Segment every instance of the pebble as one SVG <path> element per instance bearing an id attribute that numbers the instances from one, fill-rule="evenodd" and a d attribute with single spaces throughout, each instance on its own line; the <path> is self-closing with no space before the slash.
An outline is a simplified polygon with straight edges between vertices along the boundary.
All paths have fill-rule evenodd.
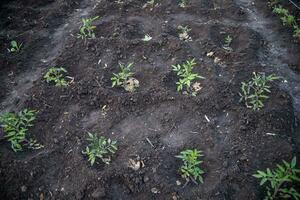
<path id="1" fill-rule="evenodd" d="M 98 199 L 104 197 L 105 197 L 105 189 L 101 187 L 99 187 L 95 190 L 94 191 L 91 195 L 94 199 Z"/>
<path id="2" fill-rule="evenodd" d="M 21 185 L 21 190 L 22 192 L 26 192 L 27 190 L 27 188 L 24 184 L 22 187 Z"/>
<path id="3" fill-rule="evenodd" d="M 151 189 L 151 192 L 155 194 L 160 193 L 160 191 L 156 188 L 155 187 Z"/>
<path id="4" fill-rule="evenodd" d="M 149 181 L 149 177 L 148 176 L 144 176 L 143 180 L 144 182 L 145 183 Z"/>
<path id="5" fill-rule="evenodd" d="M 54 144 L 57 144 L 58 143 L 58 139 L 54 138 L 53 140 Z"/>

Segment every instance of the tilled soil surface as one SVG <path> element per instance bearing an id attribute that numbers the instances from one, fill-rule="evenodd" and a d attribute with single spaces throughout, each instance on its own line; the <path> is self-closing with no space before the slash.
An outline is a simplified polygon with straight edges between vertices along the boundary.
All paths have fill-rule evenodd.
<path id="1" fill-rule="evenodd" d="M 0 199 L 147 199 L 257 200 L 262 198 L 262 192 L 256 179 L 252 176 L 257 170 L 275 166 L 283 159 L 289 160 L 300 151 L 296 147 L 299 141 L 297 122 L 300 108 L 300 56 L 300 45 L 294 41 L 291 31 L 281 25 L 278 17 L 272 14 L 265 1 L 227 0 L 188 0 L 188 8 L 180 8 L 176 1 L 164 0 L 151 9 L 142 7 L 147 1 L 133 0 L 116 1 L 102 0 L 54 0 L 40 1 L 34 0 L 1 2 L 0 63 L 0 111 L 19 111 L 24 108 L 39 110 L 34 126 L 30 130 L 30 134 L 46 147 L 40 150 L 26 150 L 17 154 L 12 151 L 9 143 L 1 138 L 0 185 Z M 272 92 L 263 109 L 259 111 L 248 110 L 239 100 L 241 82 L 250 79 L 253 72 L 275 73 L 283 78 L 279 81 L 272 83 Z M 118 141 L 118 150 L 109 166 L 98 162 L 92 167 L 82 152 L 87 144 L 86 140 L 87 132 L 95 133 Z M 195 97 L 176 92 L 176 77 L 170 66 L 195 57 L 197 64 L 194 71 L 206 78 L 201 81 L 202 91 Z M 204 185 L 189 183 L 183 187 L 184 182 L 178 171 L 181 161 L 174 156 L 186 148 L 203 150 Z M 137 92 L 129 93 L 120 88 L 112 88 L 110 77 L 119 70 L 118 62 L 128 63 L 133 61 L 135 77 L 141 82 Z M 41 76 L 52 66 L 64 67 L 74 80 L 68 88 L 58 88 L 45 82 Z M 82 17 L 101 16 L 96 22 L 96 39 L 84 40 L 76 38 Z M 179 40 L 177 30 L 178 25 L 188 25 L 192 30 L 190 34 L 192 41 L 186 42 Z M 9 42 L 14 39 L 24 43 L 20 54 L 7 53 Z M 127 166 L 130 158 L 143 160 L 144 165 L 136 171 Z M 224 49 L 224 38 L 230 34 L 233 38 L 230 52 Z M 154 38 L 148 42 L 141 41 L 147 33 Z M 208 52 L 214 52 L 214 57 L 207 57 Z"/>

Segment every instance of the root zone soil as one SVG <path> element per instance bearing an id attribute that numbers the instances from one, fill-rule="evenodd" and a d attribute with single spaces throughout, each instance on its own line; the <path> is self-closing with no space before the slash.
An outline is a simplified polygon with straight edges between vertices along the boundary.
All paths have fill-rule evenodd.
<path id="1" fill-rule="evenodd" d="M 174 199 L 254 200 L 263 198 L 257 180 L 251 175 L 258 170 L 274 166 L 283 159 L 290 160 L 297 152 L 297 123 L 295 107 L 295 96 L 280 87 L 280 80 L 272 84 L 272 92 L 262 111 L 251 111 L 239 102 L 240 83 L 251 78 L 252 72 L 281 73 L 263 58 L 280 60 L 296 72 L 299 71 L 299 45 L 293 41 L 292 33 L 282 27 L 279 20 L 271 14 L 265 2 L 256 1 L 248 3 L 242 0 L 209 1 L 189 0 L 187 8 L 179 8 L 176 1 L 167 0 L 159 3 L 151 10 L 142 8 L 146 1 L 98 1 L 94 0 L 74 1 L 67 0 L 55 1 L 19 1 L 1 2 L 0 65 L 0 93 L 1 111 L 18 111 L 24 108 L 31 108 L 39 111 L 35 125 L 30 130 L 30 134 L 46 147 L 35 151 L 26 150 L 20 153 L 13 153 L 9 144 L 2 139 L 0 147 L 1 154 L 0 171 L 0 199 Z M 95 133 L 118 141 L 118 150 L 110 165 L 105 165 L 100 162 L 91 167 L 82 152 L 86 145 L 87 132 Z M 202 90 L 195 98 L 176 92 L 176 77 L 170 66 L 195 57 L 197 64 L 194 71 L 205 77 L 201 82 Z M 186 148 L 203 150 L 204 184 L 197 185 L 190 183 L 183 187 L 184 182 L 178 171 L 182 162 L 174 157 Z M 135 77 L 141 82 L 137 92 L 130 93 L 118 88 L 112 88 L 110 79 L 113 72 L 118 72 L 118 62 L 128 63 L 133 61 Z M 46 83 L 41 76 L 52 66 L 63 67 L 68 70 L 68 75 L 74 78 L 74 82 L 67 88 L 58 88 Z M 96 22 L 96 39 L 83 41 L 75 37 L 78 32 L 81 17 L 101 16 Z M 185 42 L 178 38 L 177 25 L 188 25 L 192 30 L 190 34 L 193 41 Z M 24 44 L 20 54 L 9 54 L 7 50 L 9 43 L 13 39 Z M 231 53 L 223 49 L 224 38 L 230 34 L 233 38 Z M 129 159 L 138 159 L 145 164 L 136 171 L 128 166 Z M 264 25 L 251 18 L 251 12 L 255 8 L 266 20 Z M 221 62 L 215 63 L 214 59 L 206 56 L 208 52 L 214 52 Z M 273 51 L 272 42 L 281 44 L 282 52 Z M 148 33 L 153 39 L 147 43 L 141 40 Z M 260 31 L 272 31 L 271 37 L 267 37 Z"/>

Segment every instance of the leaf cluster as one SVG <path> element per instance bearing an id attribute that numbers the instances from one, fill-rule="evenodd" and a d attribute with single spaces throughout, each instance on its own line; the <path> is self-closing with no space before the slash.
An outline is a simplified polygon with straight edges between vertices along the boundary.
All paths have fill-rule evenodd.
<path id="1" fill-rule="evenodd" d="M 228 34 L 225 38 L 225 46 L 229 47 L 231 44 L 233 40 L 233 38 L 229 35 Z"/>
<path id="2" fill-rule="evenodd" d="M 28 128 L 33 126 L 33 121 L 35 120 L 36 116 L 36 111 L 27 109 L 25 109 L 16 114 L 8 112 L 0 116 L 0 123 L 4 131 L 5 135 L 4 137 L 11 143 L 11 147 L 15 152 L 22 151 L 23 148 L 22 143 L 28 143 L 26 137 L 28 129 Z"/>
<path id="3" fill-rule="evenodd" d="M 83 39 L 87 38 L 89 39 L 93 39 L 95 38 L 95 34 L 94 31 L 96 28 L 97 27 L 93 25 L 93 22 L 99 18 L 99 16 L 95 16 L 97 17 L 89 18 L 83 18 L 82 21 L 82 25 L 79 30 L 78 37 L 79 38 Z"/>
<path id="4" fill-rule="evenodd" d="M 284 199 L 291 199 L 299 200 L 300 198 L 300 194 L 293 185 L 293 184 L 300 183 L 300 179 L 299 175 L 300 173 L 300 169 L 296 167 L 296 157 L 294 157 L 290 163 L 289 163 L 285 161 L 284 160 L 282 165 L 277 164 L 277 168 L 274 170 L 270 170 L 268 167 L 266 171 L 262 171 L 258 170 L 256 174 L 252 175 L 255 177 L 260 180 L 260 186 L 265 185 L 266 187 L 266 193 L 265 200 Z"/>
<path id="5" fill-rule="evenodd" d="M 273 7 L 273 13 L 278 14 L 284 26 L 288 26 L 293 28 L 294 30 L 294 37 L 300 40 L 300 29 L 298 25 L 297 24 L 295 16 L 291 15 L 288 10 L 284 8 L 280 5 L 277 5 Z"/>
<path id="6" fill-rule="evenodd" d="M 183 8 L 187 7 L 187 0 L 179 0 L 179 4 L 178 2 L 179 7 Z"/>
<path id="7" fill-rule="evenodd" d="M 246 82 L 242 82 L 241 90 L 240 97 L 241 95 L 240 101 L 243 101 L 248 108 L 252 108 L 254 110 L 259 110 L 264 107 L 264 101 L 268 98 L 270 97 L 266 94 L 271 93 L 269 84 L 268 83 L 278 79 L 280 78 L 272 74 L 266 77 L 265 73 L 258 73 L 258 74 L 254 72 L 253 75 L 254 75 L 250 81 Z"/>
<path id="8" fill-rule="evenodd" d="M 106 138 L 102 136 L 98 138 L 97 135 L 90 133 L 88 133 L 88 137 L 87 140 L 89 143 L 89 144 L 86 148 L 86 150 L 82 152 L 84 154 L 88 156 L 88 162 L 89 160 L 92 166 L 95 163 L 96 159 L 96 158 L 100 158 L 105 164 L 109 164 L 111 160 L 111 154 L 115 154 L 115 153 L 117 149 L 116 141 L 112 141 L 111 139 L 106 139 Z"/>
<path id="9" fill-rule="evenodd" d="M 10 42 L 11 47 L 7 50 L 12 53 L 17 52 L 17 53 L 21 50 L 22 44 L 23 43 L 18 44 L 17 41 L 14 40 Z"/>
<path id="10" fill-rule="evenodd" d="M 176 81 L 177 87 L 177 91 L 182 91 L 184 87 L 188 90 L 186 91 L 190 91 L 190 87 L 192 82 L 198 78 L 203 79 L 205 78 L 201 76 L 196 73 L 193 73 L 192 71 L 194 67 L 197 63 L 196 64 L 195 59 L 191 59 L 193 60 L 188 60 L 184 63 L 182 64 L 172 65 L 173 71 L 176 72 L 177 76 L 179 77 L 179 81 L 177 83 Z"/>
<path id="11" fill-rule="evenodd" d="M 202 174 L 204 174 L 204 172 L 198 165 L 204 161 L 199 160 L 198 158 L 202 156 L 203 156 L 202 151 L 199 151 L 195 149 L 194 150 L 186 149 L 188 150 L 181 151 L 179 155 L 178 155 L 174 157 L 179 158 L 183 161 L 183 165 L 180 168 L 180 170 L 182 177 L 186 179 L 187 181 L 191 180 L 196 183 L 198 183 L 199 180 L 202 184 L 203 183 L 203 179 Z"/>
<path id="12" fill-rule="evenodd" d="M 62 67 L 58 68 L 54 67 L 51 67 L 44 76 L 44 80 L 45 79 L 47 83 L 51 83 L 52 82 L 56 84 L 54 85 L 59 87 L 63 86 L 68 86 L 68 82 L 64 79 L 64 74 L 68 72 L 67 71 L 66 69 Z"/>
<path id="13" fill-rule="evenodd" d="M 187 26 L 182 26 L 180 25 L 177 27 L 178 31 L 180 40 L 185 41 L 192 41 L 192 39 L 189 34 L 189 32 L 193 29 L 191 29 Z"/>
<path id="14" fill-rule="evenodd" d="M 133 63 L 129 63 L 128 65 L 125 65 L 121 63 L 119 64 L 120 68 L 120 72 L 116 74 L 117 73 L 113 73 L 113 77 L 111 79 L 112 83 L 112 87 L 119 86 L 124 86 L 125 82 L 131 77 L 135 74 L 132 72 L 131 71 L 132 66 L 133 68 Z"/>

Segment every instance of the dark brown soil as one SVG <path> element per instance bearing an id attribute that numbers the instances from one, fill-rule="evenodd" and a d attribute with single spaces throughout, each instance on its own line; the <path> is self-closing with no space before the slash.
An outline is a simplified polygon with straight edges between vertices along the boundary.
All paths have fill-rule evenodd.
<path id="1" fill-rule="evenodd" d="M 43 149 L 34 151 L 26 150 L 20 153 L 14 153 L 7 142 L 1 139 L 0 186 L 0 199 L 138 199 L 169 199 L 254 200 L 261 199 L 262 192 L 257 181 L 252 175 L 257 170 L 275 166 L 283 159 L 289 160 L 299 152 L 299 130 L 297 126 L 300 107 L 299 73 L 300 69 L 300 45 L 293 39 L 291 30 L 282 26 L 277 16 L 272 14 L 265 1 L 227 0 L 190 0 L 188 8 L 179 8 L 176 1 L 165 0 L 152 10 L 142 8 L 146 0 L 124 0 L 121 4 L 107 0 L 49 0 L 45 1 L 27 0 L 17 0 L 1 3 L 0 42 L 0 95 L 1 111 L 18 111 L 24 108 L 31 108 L 39 111 L 35 125 L 30 130 L 31 135 L 44 145 Z M 252 111 L 239 102 L 239 93 L 241 82 L 249 79 L 254 72 L 276 73 L 284 78 L 272 85 L 272 94 L 261 111 Z M 181 162 L 173 156 L 187 148 L 196 148 L 203 151 L 204 184 L 197 185 L 190 183 L 184 187 L 176 185 L 176 180 L 184 182 L 178 172 Z M 119 148 L 110 165 L 98 163 L 91 167 L 82 151 L 86 145 L 87 132 L 92 132 L 117 140 Z M 198 64 L 194 70 L 206 78 L 200 82 L 203 88 L 195 98 L 176 92 L 176 78 L 170 66 L 190 58 L 195 58 Z M 112 88 L 110 80 L 112 73 L 118 71 L 118 62 L 134 62 L 135 77 L 140 81 L 140 88 L 133 94 L 118 88 Z M 46 83 L 41 77 L 52 66 L 66 67 L 69 76 L 74 77 L 74 82 L 68 88 L 58 88 Z M 76 38 L 81 17 L 98 15 L 102 18 L 96 22 L 96 39 L 86 41 Z M 176 29 L 178 25 L 188 25 L 191 29 L 192 42 L 179 41 Z M 20 55 L 6 52 L 10 41 L 14 39 L 24 44 Z M 128 167 L 129 158 L 140 157 L 146 165 L 137 172 Z M 227 34 L 233 35 L 232 52 L 223 50 L 223 41 Z M 213 59 L 205 55 L 212 51 L 222 60 L 217 65 Z M 140 40 L 148 33 L 154 38 L 147 43 Z M 105 112 L 101 111 L 103 106 L 109 109 Z M 157 189 L 159 193 L 153 193 L 153 188 Z"/>

